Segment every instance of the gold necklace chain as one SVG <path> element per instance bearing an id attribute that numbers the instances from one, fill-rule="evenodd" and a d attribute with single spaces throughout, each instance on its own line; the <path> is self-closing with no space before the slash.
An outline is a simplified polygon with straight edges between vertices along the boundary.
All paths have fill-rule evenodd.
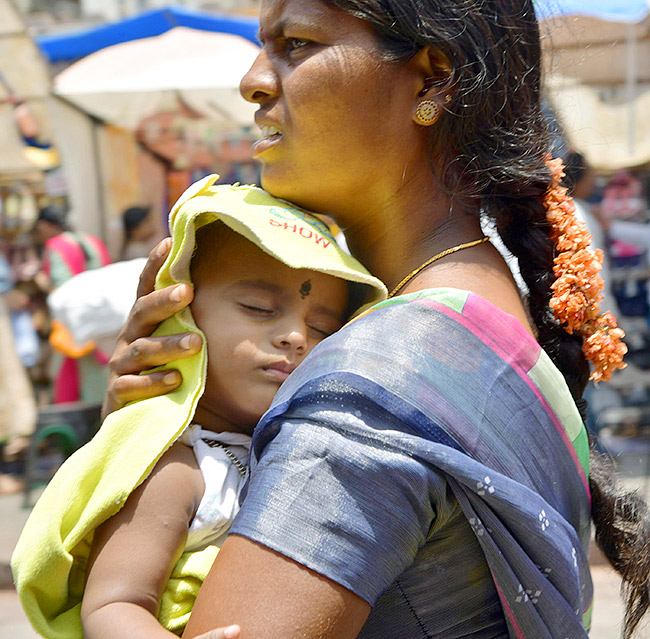
<path id="1" fill-rule="evenodd" d="M 463 249 L 468 248 L 484 243 L 490 239 L 486 235 L 485 237 L 469 242 L 458 245 L 445 250 L 429 259 L 410 273 L 389 293 L 388 298 L 392 298 L 394 296 L 410 281 L 423 270 L 431 264 L 440 259 Z"/>

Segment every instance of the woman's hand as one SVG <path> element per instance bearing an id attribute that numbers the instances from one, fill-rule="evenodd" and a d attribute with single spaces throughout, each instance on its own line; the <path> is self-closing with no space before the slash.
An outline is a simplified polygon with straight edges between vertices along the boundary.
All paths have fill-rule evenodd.
<path id="1" fill-rule="evenodd" d="M 155 291 L 154 286 L 156 275 L 168 254 L 171 247 L 171 238 L 166 238 L 153 249 L 140 277 L 136 300 L 128 319 L 118 338 L 116 349 L 109 363 L 110 372 L 107 391 L 103 406 L 103 417 L 130 401 L 163 395 L 178 387 L 182 380 L 178 371 L 162 371 L 141 375 L 143 371 L 195 354 L 201 348 L 201 340 L 198 335 L 191 333 L 162 337 L 151 337 L 158 324 L 185 307 L 192 301 L 193 292 L 190 286 L 182 284 Z"/>

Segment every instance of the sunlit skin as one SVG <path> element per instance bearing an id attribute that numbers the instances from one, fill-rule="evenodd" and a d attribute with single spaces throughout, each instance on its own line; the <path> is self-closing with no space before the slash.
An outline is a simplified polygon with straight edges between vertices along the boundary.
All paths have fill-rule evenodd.
<path id="1" fill-rule="evenodd" d="M 270 0 L 263 2 L 260 16 L 262 51 L 240 84 L 243 97 L 259 105 L 255 118 L 262 132 L 260 141 L 253 145 L 253 154 L 261 164 L 262 186 L 273 194 L 334 217 L 345 232 L 351 251 L 392 289 L 404 275 L 435 254 L 451 246 L 479 238 L 482 234 L 476 213 L 465 210 L 441 191 L 429 158 L 428 129 L 418 124 L 414 113 L 424 98 L 444 103 L 445 98 L 435 87 L 427 89 L 427 78 L 446 72 L 440 68 L 440 54 L 425 47 L 408 62 L 398 63 L 382 59 L 380 44 L 370 24 L 316 0 Z M 471 250 L 493 269 L 498 269 L 500 278 L 511 277 L 497 254 L 488 244 Z M 461 254 L 447 262 L 465 261 Z"/>
<path id="2" fill-rule="evenodd" d="M 418 96 L 431 69 L 426 52 L 404 65 L 382 61 L 379 44 L 372 28 L 366 23 L 315 0 L 263 2 L 260 20 L 263 49 L 251 69 L 241 81 L 241 91 L 245 98 L 260 105 L 254 119 L 263 130 L 262 139 L 253 146 L 253 153 L 262 166 L 262 186 L 277 196 L 286 198 L 313 210 L 330 213 L 344 229 L 354 251 L 371 270 L 390 285 L 390 266 L 373 258 L 376 249 L 387 245 L 396 262 L 409 255 L 410 231 L 401 224 L 405 211 L 410 210 L 412 228 L 418 228 L 418 208 L 429 218 L 427 225 L 431 224 L 431 195 L 439 199 L 437 185 L 428 165 L 419 160 L 426 155 L 427 139 L 413 118 Z M 386 229 L 377 223 L 379 218 L 390 224 Z M 440 204 L 447 211 L 446 200 Z"/>
<path id="3" fill-rule="evenodd" d="M 464 211 L 440 190 L 427 146 L 428 130 L 416 123 L 415 112 L 422 99 L 444 100 L 435 88 L 427 89 L 427 78 L 440 73 L 439 54 L 425 47 L 407 63 L 397 64 L 381 60 L 379 44 L 371 28 L 362 21 L 315 0 L 263 0 L 260 18 L 263 48 L 250 71 L 241 79 L 242 96 L 258 105 L 257 122 L 262 127 L 275 125 L 281 132 L 254 148 L 262 169 L 262 185 L 274 195 L 291 199 L 313 210 L 330 215 L 344 230 L 350 251 L 390 289 L 431 256 L 451 247 L 482 236 L 476 211 Z M 151 339 L 151 328 L 192 301 L 192 289 L 183 283 L 168 290 L 152 291 L 155 275 L 170 247 L 167 240 L 155 250 L 144 271 L 138 293 L 142 295 L 115 351 L 104 411 L 112 410 L 131 400 L 168 392 L 182 382 L 178 372 L 139 374 L 143 370 L 195 353 L 201 347 L 199 337 L 190 335 Z M 513 315 L 533 333 L 508 267 L 489 242 L 444 258 L 412 280 L 402 292 L 447 285 L 473 291 Z"/>
<path id="4" fill-rule="evenodd" d="M 267 409 L 281 384 L 319 342 L 337 330 L 343 324 L 348 298 L 348 285 L 341 279 L 312 271 L 289 268 L 234 232 L 229 232 L 224 239 L 222 225 L 215 224 L 200 233 L 200 247 L 192 262 L 192 277 L 195 284 L 195 295 L 191 308 L 197 324 L 207 336 L 208 368 L 206 390 L 198 405 L 195 418 L 203 427 L 218 431 L 237 431 L 250 434 L 260 417 Z M 304 294 L 305 282 L 310 282 L 309 294 Z"/>

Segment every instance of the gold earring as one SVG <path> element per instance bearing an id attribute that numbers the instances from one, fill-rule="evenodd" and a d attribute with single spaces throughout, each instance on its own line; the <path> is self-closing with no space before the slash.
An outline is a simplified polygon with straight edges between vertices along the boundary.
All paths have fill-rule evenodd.
<path id="1" fill-rule="evenodd" d="M 418 106 L 415 114 L 418 123 L 424 126 L 431 126 L 437 121 L 440 115 L 440 107 L 432 100 L 423 100 Z"/>

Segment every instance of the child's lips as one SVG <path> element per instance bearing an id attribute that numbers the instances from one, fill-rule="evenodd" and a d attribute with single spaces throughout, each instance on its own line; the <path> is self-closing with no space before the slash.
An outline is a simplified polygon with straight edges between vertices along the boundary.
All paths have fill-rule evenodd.
<path id="1" fill-rule="evenodd" d="M 275 380 L 282 382 L 294 371 L 297 365 L 287 362 L 276 362 L 276 363 L 263 367 L 263 369 L 268 376 Z"/>

